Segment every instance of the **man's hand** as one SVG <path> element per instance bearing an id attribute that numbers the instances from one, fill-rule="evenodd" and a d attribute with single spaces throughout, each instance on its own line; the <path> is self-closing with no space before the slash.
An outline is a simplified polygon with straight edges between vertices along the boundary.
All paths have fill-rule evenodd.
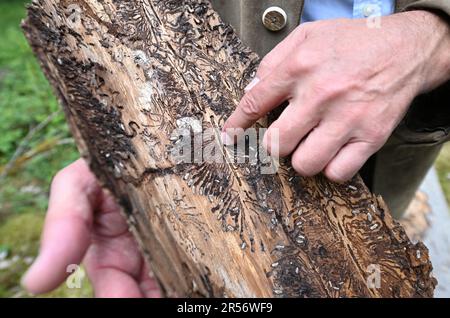
<path id="1" fill-rule="evenodd" d="M 96 297 L 159 297 L 160 293 L 157 284 L 150 276 L 141 254 L 134 239 L 128 230 L 127 223 L 120 213 L 120 208 L 108 194 L 101 189 L 93 175 L 84 161 L 80 159 L 58 173 L 54 179 L 52 185 L 48 211 L 43 232 L 40 253 L 37 259 L 22 280 L 24 287 L 33 294 L 39 294 L 51 291 L 63 283 L 67 276 L 66 269 L 70 264 L 78 264 L 84 259 L 87 272 L 95 291 Z"/>
<path id="2" fill-rule="evenodd" d="M 381 18 L 381 28 L 370 28 L 365 20 L 333 20 L 308 23 L 300 26 L 263 59 L 255 79 L 248 87 L 242 101 L 223 127 L 225 143 L 232 138 L 231 128 L 247 128 L 286 100 L 290 104 L 269 128 L 264 140 L 267 151 L 285 156 L 292 154 L 292 165 L 297 172 L 304 176 L 312 176 L 323 171 L 329 179 L 339 182 L 346 181 L 356 174 L 370 156 L 381 148 L 405 114 L 412 100 L 418 95 L 438 86 L 450 78 L 450 34 L 448 25 L 436 15 L 425 11 L 413 11 Z M 268 144 L 269 136 L 277 129 L 280 137 L 279 144 Z"/>

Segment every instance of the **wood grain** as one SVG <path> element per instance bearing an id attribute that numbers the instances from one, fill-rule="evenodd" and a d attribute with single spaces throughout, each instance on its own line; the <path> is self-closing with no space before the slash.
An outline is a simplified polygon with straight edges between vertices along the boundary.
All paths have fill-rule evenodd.
<path id="1" fill-rule="evenodd" d="M 242 44 L 231 27 L 223 22 L 207 0 L 35 0 L 22 27 L 45 73 L 55 89 L 80 150 L 103 185 L 113 193 L 123 207 L 130 225 L 166 296 L 247 297 L 431 297 L 436 283 L 431 276 L 432 268 L 425 245 L 411 243 L 400 225 L 394 221 L 382 199 L 371 194 L 357 176 L 347 184 L 332 184 L 323 177 L 302 178 L 295 174 L 287 159 L 281 160 L 277 174 L 261 174 L 262 163 L 235 163 L 233 150 L 222 146 L 216 133 L 202 143 L 202 149 L 214 146 L 223 162 L 182 163 L 172 159 L 170 153 L 180 142 L 180 137 L 172 132 L 182 128 L 194 136 L 208 128 L 219 130 L 242 96 L 244 88 L 255 73 L 259 58 Z M 368 284 L 375 268 L 381 271 L 379 289 Z"/>

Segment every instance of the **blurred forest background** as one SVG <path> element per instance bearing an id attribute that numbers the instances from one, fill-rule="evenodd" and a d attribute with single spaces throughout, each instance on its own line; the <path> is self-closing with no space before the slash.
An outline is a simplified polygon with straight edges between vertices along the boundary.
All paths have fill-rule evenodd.
<path id="1" fill-rule="evenodd" d="M 20 27 L 20 22 L 25 16 L 25 4 L 30 0 L 0 0 L 0 297 L 29 297 L 20 286 L 20 278 L 37 254 L 40 235 L 46 210 L 49 186 L 53 175 L 59 170 L 78 158 L 79 156 L 64 119 L 63 112 L 59 109 L 57 101 L 27 43 Z M 92 296 L 89 284 L 85 282 L 80 289 L 69 289 L 64 285 L 56 291 L 45 296 L 54 297 L 69 297 Z"/>
<path id="2" fill-rule="evenodd" d="M 26 0 L 1 0 L 0 5 L 0 297 L 30 297 L 20 286 L 20 278 L 36 256 L 38 251 L 40 234 L 46 210 L 49 186 L 52 177 L 57 171 L 78 158 L 78 154 L 65 122 L 63 114 L 26 41 L 20 28 L 20 22 L 25 16 L 25 8 Z M 450 143 L 444 149 L 437 163 L 438 172 L 448 200 L 450 203 Z M 88 282 L 84 282 L 81 289 L 70 289 L 63 285 L 56 291 L 43 297 L 89 297 L 93 294 Z"/>

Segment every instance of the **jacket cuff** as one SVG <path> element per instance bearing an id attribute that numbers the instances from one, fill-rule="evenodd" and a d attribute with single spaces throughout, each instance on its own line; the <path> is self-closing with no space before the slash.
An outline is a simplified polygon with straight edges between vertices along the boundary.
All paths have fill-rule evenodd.
<path id="1" fill-rule="evenodd" d="M 419 9 L 425 10 L 429 10 L 439 14 L 450 23 L 450 1 L 448 0 L 417 0 L 419 1 L 414 1 L 400 8 L 400 11 L 418 10 Z"/>

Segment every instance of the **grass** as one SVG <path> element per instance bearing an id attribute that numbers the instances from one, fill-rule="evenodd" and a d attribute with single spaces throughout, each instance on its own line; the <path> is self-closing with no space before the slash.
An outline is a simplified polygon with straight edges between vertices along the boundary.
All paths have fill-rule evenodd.
<path id="1" fill-rule="evenodd" d="M 20 286 L 20 279 L 32 259 L 36 257 L 39 245 L 39 239 L 47 206 L 49 184 L 53 175 L 59 170 L 78 157 L 78 153 L 71 138 L 62 113 L 48 83 L 44 77 L 37 62 L 32 53 L 19 26 L 21 21 L 25 16 L 25 0 L 0 1 L 0 132 L 0 205 L 0 252 L 8 255 L 6 259 L 11 265 L 0 270 L 0 297 L 29 297 Z M 87 283 L 80 289 L 69 289 L 65 285 L 43 297 L 87 297 L 92 295 L 91 286 Z M 36 127 L 41 127 L 36 132 Z"/>
<path id="2" fill-rule="evenodd" d="M 7 297 L 22 293 L 21 289 L 17 283 L 28 266 L 27 261 L 35 257 L 38 249 L 38 244 L 43 222 L 43 217 L 42 213 L 22 213 L 7 218 L 0 226 L 0 247 L 9 254 L 9 261 L 16 257 L 17 261 L 14 262 L 12 266 L 4 270 L 0 270 L 0 297 Z"/>
<path id="3" fill-rule="evenodd" d="M 5 270 L 0 270 L 0 297 L 31 297 L 21 287 L 19 282 L 23 274 L 29 266 L 30 262 L 36 257 L 39 246 L 39 241 L 44 219 L 44 213 L 19 213 L 6 219 L 0 226 L 0 252 L 4 251 L 11 256 L 7 257 L 13 264 Z M 89 283 L 85 281 L 85 283 L 81 284 L 81 288 L 70 289 L 64 284 L 54 291 L 40 297 L 88 297 L 92 296 L 92 289 Z"/>
<path id="4" fill-rule="evenodd" d="M 19 27 L 20 21 L 25 15 L 25 0 L 20 0 L 0 2 L 0 129 L 2 133 L 0 139 L 0 176 L 7 170 L 6 176 L 0 177 L 0 217 L 7 214 L 32 210 L 45 210 L 46 205 L 48 184 L 53 173 L 76 158 L 77 154 L 66 125 L 62 113 L 57 113 L 44 127 L 29 138 L 27 136 L 32 129 L 45 121 L 52 114 L 59 111 L 58 104 L 31 51 Z M 18 154 L 17 160 L 10 161 L 18 147 L 23 150 Z"/>

